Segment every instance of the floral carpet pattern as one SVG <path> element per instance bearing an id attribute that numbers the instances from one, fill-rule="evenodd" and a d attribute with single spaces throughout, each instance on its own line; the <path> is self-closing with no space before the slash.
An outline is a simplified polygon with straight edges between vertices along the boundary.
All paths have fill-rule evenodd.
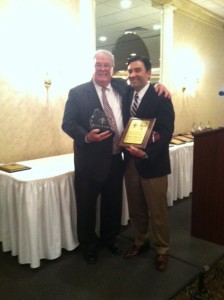
<path id="1" fill-rule="evenodd" d="M 203 270 L 199 276 L 189 285 L 177 294 L 170 300 L 217 300 L 224 299 L 224 257 L 220 258 L 211 268 L 205 266 Z"/>

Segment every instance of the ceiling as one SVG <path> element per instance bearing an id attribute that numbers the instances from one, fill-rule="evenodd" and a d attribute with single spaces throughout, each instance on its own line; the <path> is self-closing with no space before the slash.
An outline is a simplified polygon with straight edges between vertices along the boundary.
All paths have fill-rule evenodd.
<path id="1" fill-rule="evenodd" d="M 212 12 L 213 13 L 218 15 L 224 18 L 224 1 L 222 0 L 189 0 L 192 2 Z"/>
<path id="2" fill-rule="evenodd" d="M 111 50 L 119 37 L 121 37 L 128 29 L 136 32 L 142 39 L 150 37 L 160 36 L 160 30 L 153 30 L 153 25 L 160 23 L 160 18 L 161 16 L 159 6 L 155 7 L 150 0 L 132 0 L 132 4 L 130 8 L 126 9 L 122 9 L 120 5 L 120 0 L 96 0 L 96 44 L 97 48 L 103 48 Z M 206 9 L 207 11 L 211 12 L 221 18 L 224 24 L 224 0 L 186 0 Z M 99 41 L 99 37 L 103 35 L 107 37 L 107 40 L 103 42 Z M 158 0 L 159 3 L 177 2 L 179 0 L 173 1 L 168 1 Z"/>

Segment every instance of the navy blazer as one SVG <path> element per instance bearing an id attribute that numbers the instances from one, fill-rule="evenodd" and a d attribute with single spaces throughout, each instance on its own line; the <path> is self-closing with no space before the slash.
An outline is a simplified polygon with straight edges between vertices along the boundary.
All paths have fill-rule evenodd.
<path id="1" fill-rule="evenodd" d="M 156 118 L 156 122 L 153 130 L 160 134 L 160 140 L 153 144 L 149 143 L 148 144 L 145 150 L 148 156 L 148 159 L 135 159 L 135 163 L 138 173 L 144 178 L 152 178 L 164 176 L 171 172 L 170 166 L 169 151 L 169 143 L 172 137 L 174 129 L 174 123 L 175 115 L 171 99 L 166 98 L 163 96 L 158 96 L 156 93 L 152 84 L 151 83 L 142 99 L 137 111 L 136 116 L 138 118 Z M 125 111 L 128 116 L 124 117 L 126 121 L 130 116 L 130 107 L 132 102 L 133 94 L 133 90 L 129 92 L 129 93 Z M 129 153 L 125 152 L 125 158 L 126 164 L 130 157 Z"/>
<path id="2" fill-rule="evenodd" d="M 65 108 L 62 125 L 62 129 L 74 140 L 74 150 L 75 172 L 82 172 L 81 174 L 86 177 L 100 181 L 105 179 L 108 176 L 112 159 L 112 137 L 100 142 L 85 143 L 85 137 L 90 128 L 89 120 L 93 113 L 94 109 L 99 108 L 97 109 L 103 110 L 101 103 L 93 83 L 93 80 L 71 89 L 69 93 Z M 117 91 L 121 97 L 122 101 L 122 107 L 127 95 L 127 84 L 125 80 L 121 79 L 112 79 L 111 82 L 113 89 Z M 124 114 L 122 118 L 126 118 Z"/>

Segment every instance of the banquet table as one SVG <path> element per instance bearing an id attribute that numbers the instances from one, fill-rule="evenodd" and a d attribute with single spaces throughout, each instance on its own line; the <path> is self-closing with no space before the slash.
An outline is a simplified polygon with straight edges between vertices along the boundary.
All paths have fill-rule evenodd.
<path id="1" fill-rule="evenodd" d="M 18 256 L 18 262 L 21 264 L 30 264 L 30 268 L 36 268 L 40 266 L 41 259 L 53 259 L 58 258 L 61 254 L 62 249 L 71 250 L 75 249 L 79 245 L 77 237 L 76 222 L 76 206 L 73 182 L 75 171 L 74 173 L 73 153 L 50 157 L 20 162 L 19 163 L 30 167 L 32 169 L 13 173 L 8 173 L 0 170 L 0 240 L 3 252 L 11 251 L 12 256 Z M 168 185 L 167 202 L 168 206 L 172 206 L 174 201 L 189 196 L 192 190 L 193 148 L 193 142 L 178 146 L 174 146 L 170 148 L 170 156 L 172 173 L 168 177 Z M 126 225 L 129 218 L 126 191 L 124 187 L 123 192 L 123 204 L 121 225 Z M 99 218 L 96 230 L 99 228 Z M 100 206 L 100 198 L 97 205 Z M 99 212 L 98 206 L 96 211 Z"/>
<path id="2" fill-rule="evenodd" d="M 170 155 L 171 173 L 168 177 L 168 183 L 167 202 L 168 206 L 172 206 L 176 200 L 181 199 L 189 196 L 192 191 L 192 187 L 193 165 L 193 142 L 189 142 L 181 145 L 174 145 L 169 149 Z"/>

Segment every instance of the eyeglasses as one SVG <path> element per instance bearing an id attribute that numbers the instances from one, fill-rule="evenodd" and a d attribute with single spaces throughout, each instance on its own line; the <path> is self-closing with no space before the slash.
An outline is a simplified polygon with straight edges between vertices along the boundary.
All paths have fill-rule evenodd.
<path id="1" fill-rule="evenodd" d="M 96 63 L 95 66 L 96 69 L 103 69 L 103 68 L 107 70 L 109 70 L 113 67 L 109 64 L 105 63 L 106 64 L 100 63 Z"/>

